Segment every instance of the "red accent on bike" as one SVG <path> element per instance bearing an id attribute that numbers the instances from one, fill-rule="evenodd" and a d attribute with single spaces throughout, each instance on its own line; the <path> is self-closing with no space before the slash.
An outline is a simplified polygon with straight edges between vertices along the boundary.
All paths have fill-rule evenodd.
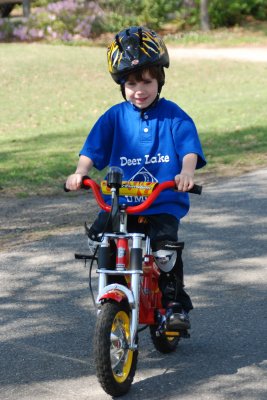
<path id="1" fill-rule="evenodd" d="M 126 298 L 126 295 L 122 292 L 118 290 L 112 290 L 106 293 L 99 299 L 100 301 L 106 299 L 111 299 L 117 302 L 121 302 L 122 300 Z"/>
<path id="2" fill-rule="evenodd" d="M 163 190 L 170 189 L 174 189 L 176 186 L 175 181 L 167 181 L 162 183 L 161 183 L 156 186 L 152 193 L 142 204 L 134 206 L 131 206 L 127 207 L 127 213 L 129 214 L 138 213 L 142 212 L 151 206 L 151 205 Z"/>
<path id="3" fill-rule="evenodd" d="M 127 268 L 129 263 L 129 254 L 128 239 L 123 238 L 119 238 L 117 241 L 117 249 L 116 264 L 116 268 Z"/>
<path id="4" fill-rule="evenodd" d="M 145 261 L 143 268 L 144 275 L 140 293 L 139 323 L 151 325 L 155 324 L 155 309 L 161 309 L 162 307 L 161 299 L 162 295 L 158 287 L 158 280 L 160 273 L 158 269 L 153 262 L 153 255 L 146 255 L 147 261 Z"/>
<path id="5" fill-rule="evenodd" d="M 100 186 L 94 181 L 89 178 L 84 178 L 83 181 L 83 185 L 86 187 L 91 188 L 98 204 L 104 211 L 110 212 L 111 210 L 111 206 L 105 203 L 105 202 L 101 194 Z"/>
<path id="6" fill-rule="evenodd" d="M 134 214 L 142 212 L 151 206 L 151 205 L 163 190 L 168 189 L 174 189 L 176 186 L 175 181 L 167 181 L 157 185 L 150 196 L 140 205 L 126 207 L 127 214 Z M 89 178 L 83 178 L 83 185 L 88 188 L 91 188 L 98 204 L 104 211 L 111 212 L 111 205 L 106 204 L 102 196 L 100 186 L 94 181 Z"/>

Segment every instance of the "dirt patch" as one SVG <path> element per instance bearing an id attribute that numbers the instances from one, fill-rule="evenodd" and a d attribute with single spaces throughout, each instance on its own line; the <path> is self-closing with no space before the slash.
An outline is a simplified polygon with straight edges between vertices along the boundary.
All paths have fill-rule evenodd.
<path id="1" fill-rule="evenodd" d="M 34 196 L 22 199 L 14 197 L 6 196 L 0 196 L 1 221 L 0 234 L 0 251 L 6 249 L 28 242 L 39 240 L 56 233 L 70 231 L 78 227 L 82 228 L 85 221 L 89 223 L 93 221 L 97 213 L 97 207 L 94 202 L 92 195 L 85 192 L 80 193 L 52 196 Z"/>
<path id="2" fill-rule="evenodd" d="M 192 48 L 181 48 L 167 47 L 171 58 L 180 59 L 187 59 L 191 58 L 198 59 L 209 59 L 220 60 L 224 59 L 242 61 L 259 62 L 263 62 L 267 63 L 267 47 L 246 47 L 224 48 L 200 48 L 196 47 Z"/>
<path id="3" fill-rule="evenodd" d="M 1 216 L 0 237 L 0 252 L 23 244 L 40 240 L 52 235 L 70 232 L 79 229 L 83 229 L 84 222 L 92 223 L 98 213 L 98 208 L 91 192 L 81 191 L 77 193 L 71 193 L 41 196 L 30 196 L 26 198 L 18 198 L 14 196 L 2 193 L 0 197 L 0 212 Z M 197 183 L 203 185 L 205 191 L 205 186 L 220 181 L 229 179 L 229 173 L 234 171 L 226 169 L 217 174 L 204 172 L 200 173 L 196 179 Z M 236 177 L 252 170 L 242 168 L 235 170 Z"/>

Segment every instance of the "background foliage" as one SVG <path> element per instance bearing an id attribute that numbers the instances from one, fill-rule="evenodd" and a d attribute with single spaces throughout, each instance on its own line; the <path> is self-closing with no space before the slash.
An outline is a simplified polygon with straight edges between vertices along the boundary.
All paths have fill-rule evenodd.
<path id="1" fill-rule="evenodd" d="M 66 41 L 94 39 L 105 33 L 116 32 L 126 26 L 135 25 L 144 25 L 163 32 L 177 32 L 190 29 L 198 29 L 200 25 L 200 0 L 123 0 L 100 0 L 96 1 L 82 0 L 61 0 L 56 2 L 49 0 L 34 0 L 32 4 L 32 14 L 28 19 L 14 18 L 0 18 L 0 40 L 20 40 L 24 41 L 41 40 L 61 40 Z M 267 20 L 267 0 L 209 0 L 209 15 L 211 28 L 229 27 L 243 24 L 248 19 Z"/>

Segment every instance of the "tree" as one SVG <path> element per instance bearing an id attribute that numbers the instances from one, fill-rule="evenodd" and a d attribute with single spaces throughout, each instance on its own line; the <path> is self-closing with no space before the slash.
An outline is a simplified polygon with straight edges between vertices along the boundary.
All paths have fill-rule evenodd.
<path id="1" fill-rule="evenodd" d="M 210 29 L 209 15 L 208 10 L 208 0 L 200 0 L 200 13 L 201 29 L 204 31 L 206 31 Z"/>

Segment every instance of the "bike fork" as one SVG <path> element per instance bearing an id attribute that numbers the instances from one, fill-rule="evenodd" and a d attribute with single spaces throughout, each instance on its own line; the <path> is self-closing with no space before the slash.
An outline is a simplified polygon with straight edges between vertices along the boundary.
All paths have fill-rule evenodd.
<path id="1" fill-rule="evenodd" d="M 130 333 L 129 348 L 134 351 L 137 347 L 136 340 L 139 318 L 139 307 L 140 285 L 140 276 L 143 274 L 142 269 L 142 240 L 143 234 L 136 233 L 128 235 L 134 240 L 130 252 L 130 265 L 129 269 L 121 270 L 121 264 L 117 270 L 109 270 L 105 267 L 109 264 L 109 241 L 108 236 L 104 237 L 99 250 L 98 267 L 99 279 L 97 304 L 100 305 L 103 298 L 109 298 L 109 294 L 114 290 L 121 293 L 121 298 L 118 294 L 118 301 L 122 301 L 123 298 L 126 298 L 131 310 L 131 318 Z M 107 275 L 131 275 L 131 280 L 130 289 L 123 285 L 115 283 L 107 286 Z M 111 295 L 110 298 L 115 299 Z M 113 237 L 116 235 L 109 235 Z"/>
<path id="2" fill-rule="evenodd" d="M 131 336 L 130 347 L 132 348 L 137 347 L 136 342 L 136 337 L 138 328 L 139 316 L 140 294 L 140 277 L 142 273 L 142 240 L 143 234 L 133 234 L 132 239 L 133 239 L 133 243 L 130 255 L 130 266 L 132 273 L 131 286 L 131 290 L 133 294 L 135 307 L 132 309 L 131 328 Z"/>

